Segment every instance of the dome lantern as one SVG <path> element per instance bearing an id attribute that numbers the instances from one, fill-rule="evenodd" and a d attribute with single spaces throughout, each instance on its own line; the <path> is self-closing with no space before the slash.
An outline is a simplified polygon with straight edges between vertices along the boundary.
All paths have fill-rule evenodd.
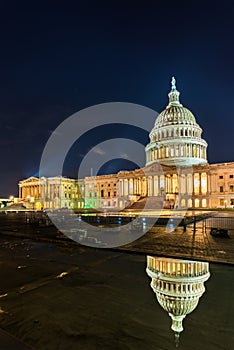
<path id="1" fill-rule="evenodd" d="M 169 101 L 169 106 L 168 104 L 167 108 L 173 106 L 178 106 L 182 107 L 182 105 L 179 100 L 179 97 L 180 93 L 181 92 L 177 91 L 176 86 L 176 80 L 173 75 L 171 82 L 171 90 L 169 94 L 168 93 Z"/>

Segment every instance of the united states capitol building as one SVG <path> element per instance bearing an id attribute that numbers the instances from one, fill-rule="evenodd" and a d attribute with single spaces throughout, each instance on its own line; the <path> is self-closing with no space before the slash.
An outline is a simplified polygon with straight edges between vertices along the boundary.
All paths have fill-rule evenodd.
<path id="1" fill-rule="evenodd" d="M 19 182 L 19 197 L 27 206 L 37 210 L 67 208 L 75 209 L 88 208 L 94 208 L 104 210 L 121 210 L 126 207 L 134 209 L 142 209 L 147 201 L 150 209 L 167 208 L 215 208 L 219 207 L 228 208 L 234 207 L 234 162 L 214 164 L 207 163 L 207 143 L 202 137 L 202 129 L 198 124 L 192 112 L 180 103 L 180 93 L 176 87 L 176 82 L 173 76 L 169 95 L 169 102 L 165 109 L 157 116 L 155 123 L 149 135 L 150 143 L 145 147 L 146 157 L 146 163 L 144 168 L 128 171 L 121 171 L 116 174 L 97 176 L 90 176 L 83 179 L 71 179 L 64 177 L 43 177 L 39 179 L 34 176 Z"/>

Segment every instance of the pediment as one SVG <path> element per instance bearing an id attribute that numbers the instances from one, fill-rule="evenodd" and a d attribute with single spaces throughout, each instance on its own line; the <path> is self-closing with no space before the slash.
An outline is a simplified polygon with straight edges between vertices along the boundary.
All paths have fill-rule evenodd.
<path id="1" fill-rule="evenodd" d="M 27 184 L 28 183 L 33 183 L 38 184 L 39 183 L 39 179 L 35 177 L 30 177 L 26 179 L 21 181 L 21 183 Z"/>

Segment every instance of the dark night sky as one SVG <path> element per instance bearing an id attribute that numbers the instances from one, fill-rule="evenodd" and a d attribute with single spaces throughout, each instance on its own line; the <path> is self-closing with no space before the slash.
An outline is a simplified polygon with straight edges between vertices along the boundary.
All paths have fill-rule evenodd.
<path id="1" fill-rule="evenodd" d="M 182 103 L 192 111 L 204 131 L 203 136 L 208 143 L 208 158 L 210 163 L 230 161 L 234 161 L 233 151 L 234 115 L 234 1 L 123 1 L 51 1 L 0 1 L 0 98 L 1 142 L 0 197 L 12 194 L 17 195 L 17 181 L 38 173 L 40 158 L 45 144 L 51 133 L 62 121 L 75 112 L 86 107 L 104 102 L 119 101 L 131 102 L 147 106 L 160 112 L 166 105 L 172 75 L 176 76 Z M 88 137 L 80 149 L 88 147 Z M 143 142 L 147 143 L 147 137 Z"/>

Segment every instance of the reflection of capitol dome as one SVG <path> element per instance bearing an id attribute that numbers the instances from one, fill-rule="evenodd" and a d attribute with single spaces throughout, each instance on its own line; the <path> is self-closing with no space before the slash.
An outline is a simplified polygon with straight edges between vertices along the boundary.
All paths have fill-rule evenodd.
<path id="1" fill-rule="evenodd" d="M 202 130 L 196 122 L 194 115 L 180 103 L 179 98 L 180 93 L 176 89 L 175 80 L 173 76 L 172 81 L 172 86 L 171 91 L 169 94 L 169 103 L 165 110 L 160 113 L 157 118 L 154 126 L 150 134 L 150 142 L 146 147 L 146 165 L 156 162 L 167 165 L 190 165 L 203 164 L 207 162 L 206 157 L 206 151 L 207 145 L 206 141 L 201 138 Z"/>
<path id="2" fill-rule="evenodd" d="M 209 263 L 205 262 L 184 260 L 147 256 L 147 273 L 152 279 L 151 286 L 156 295 L 158 301 L 165 311 L 167 311 L 172 319 L 172 329 L 175 333 L 176 344 L 178 345 L 180 334 L 183 330 L 182 322 L 186 315 L 192 312 L 197 306 L 200 298 L 205 291 L 204 282 L 210 277 L 209 268 Z"/>

